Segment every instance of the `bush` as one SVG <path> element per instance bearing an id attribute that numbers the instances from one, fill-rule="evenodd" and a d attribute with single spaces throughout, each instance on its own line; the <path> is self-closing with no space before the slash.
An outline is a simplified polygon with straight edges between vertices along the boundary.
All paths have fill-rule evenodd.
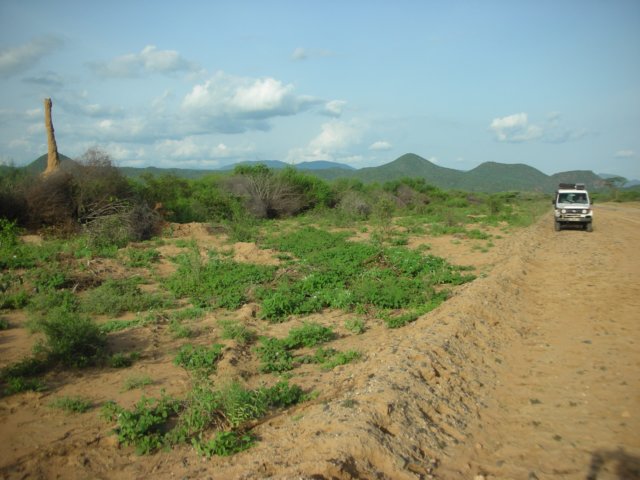
<path id="1" fill-rule="evenodd" d="M 243 199 L 246 209 L 258 218 L 274 218 L 293 215 L 309 207 L 309 200 L 300 189 L 301 177 L 294 179 L 292 174 L 277 174 L 263 164 L 252 166 L 242 165 L 235 168 L 234 175 L 227 180 L 226 187 L 231 193 Z"/>
<path id="2" fill-rule="evenodd" d="M 84 367 L 94 364 L 105 355 L 106 341 L 106 336 L 91 319 L 58 307 L 51 310 L 46 317 L 37 322 L 37 330 L 42 332 L 45 336 L 45 341 L 37 345 L 37 351 L 45 353 L 51 361 L 60 363 L 65 366 L 78 367 Z"/>
<path id="3" fill-rule="evenodd" d="M 26 191 L 26 197 L 29 214 L 28 222 L 31 227 L 36 228 L 51 226 L 60 229 L 64 232 L 75 232 L 78 204 L 78 186 L 74 178 L 70 173 L 60 170 L 43 177 L 37 177 Z"/>

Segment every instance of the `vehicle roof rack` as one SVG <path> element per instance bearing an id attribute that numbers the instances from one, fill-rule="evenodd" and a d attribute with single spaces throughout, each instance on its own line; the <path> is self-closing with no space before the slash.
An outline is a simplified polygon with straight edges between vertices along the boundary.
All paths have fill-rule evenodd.
<path id="1" fill-rule="evenodd" d="M 559 185 L 559 189 L 569 189 L 584 190 L 586 189 L 584 183 L 560 183 Z"/>

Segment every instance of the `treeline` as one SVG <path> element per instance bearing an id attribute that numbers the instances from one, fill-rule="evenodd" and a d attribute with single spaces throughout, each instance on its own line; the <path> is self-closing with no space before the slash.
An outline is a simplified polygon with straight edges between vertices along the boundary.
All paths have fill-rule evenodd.
<path id="1" fill-rule="evenodd" d="M 309 212 L 332 217 L 336 223 L 369 219 L 373 215 L 388 217 L 392 215 L 441 213 L 445 219 L 448 210 L 472 207 L 475 214 L 497 215 L 510 212 L 512 203 L 523 196 L 515 193 L 483 194 L 442 190 L 430 185 L 423 178 L 408 178 L 382 183 L 365 184 L 359 180 L 345 179 L 328 182 L 292 168 L 273 170 L 263 165 L 239 166 L 229 174 L 216 174 L 193 180 L 167 175 L 159 176 L 147 175 L 135 180 L 125 177 L 105 152 L 92 148 L 71 165 L 46 177 L 29 175 L 18 169 L 5 169 L 0 176 L 0 216 L 31 230 L 45 229 L 58 234 L 69 234 L 82 230 L 97 242 L 105 241 L 117 244 L 148 238 L 158 231 L 162 222 L 211 222 L 219 224 L 237 237 L 247 236 L 247 229 L 260 220 L 294 216 Z"/>

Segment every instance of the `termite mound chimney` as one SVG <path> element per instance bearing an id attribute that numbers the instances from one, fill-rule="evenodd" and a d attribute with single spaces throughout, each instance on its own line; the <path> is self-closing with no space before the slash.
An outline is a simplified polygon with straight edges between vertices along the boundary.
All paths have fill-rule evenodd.
<path id="1" fill-rule="evenodd" d="M 48 148 L 47 165 L 46 169 L 43 174 L 46 176 L 56 171 L 59 167 L 60 163 L 51 115 L 52 103 L 51 98 L 45 98 L 44 101 L 45 126 L 47 135 Z"/>

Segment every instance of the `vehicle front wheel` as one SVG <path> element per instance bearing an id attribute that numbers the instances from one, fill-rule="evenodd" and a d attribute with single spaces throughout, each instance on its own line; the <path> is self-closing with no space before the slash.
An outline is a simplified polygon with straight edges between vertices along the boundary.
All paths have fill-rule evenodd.
<path id="1" fill-rule="evenodd" d="M 561 223 L 558 221 L 554 221 L 554 230 L 557 232 L 561 230 Z"/>
<path id="2" fill-rule="evenodd" d="M 590 223 L 587 223 L 585 228 L 587 232 L 591 232 L 593 231 L 593 227 L 592 222 L 588 222 Z"/>

